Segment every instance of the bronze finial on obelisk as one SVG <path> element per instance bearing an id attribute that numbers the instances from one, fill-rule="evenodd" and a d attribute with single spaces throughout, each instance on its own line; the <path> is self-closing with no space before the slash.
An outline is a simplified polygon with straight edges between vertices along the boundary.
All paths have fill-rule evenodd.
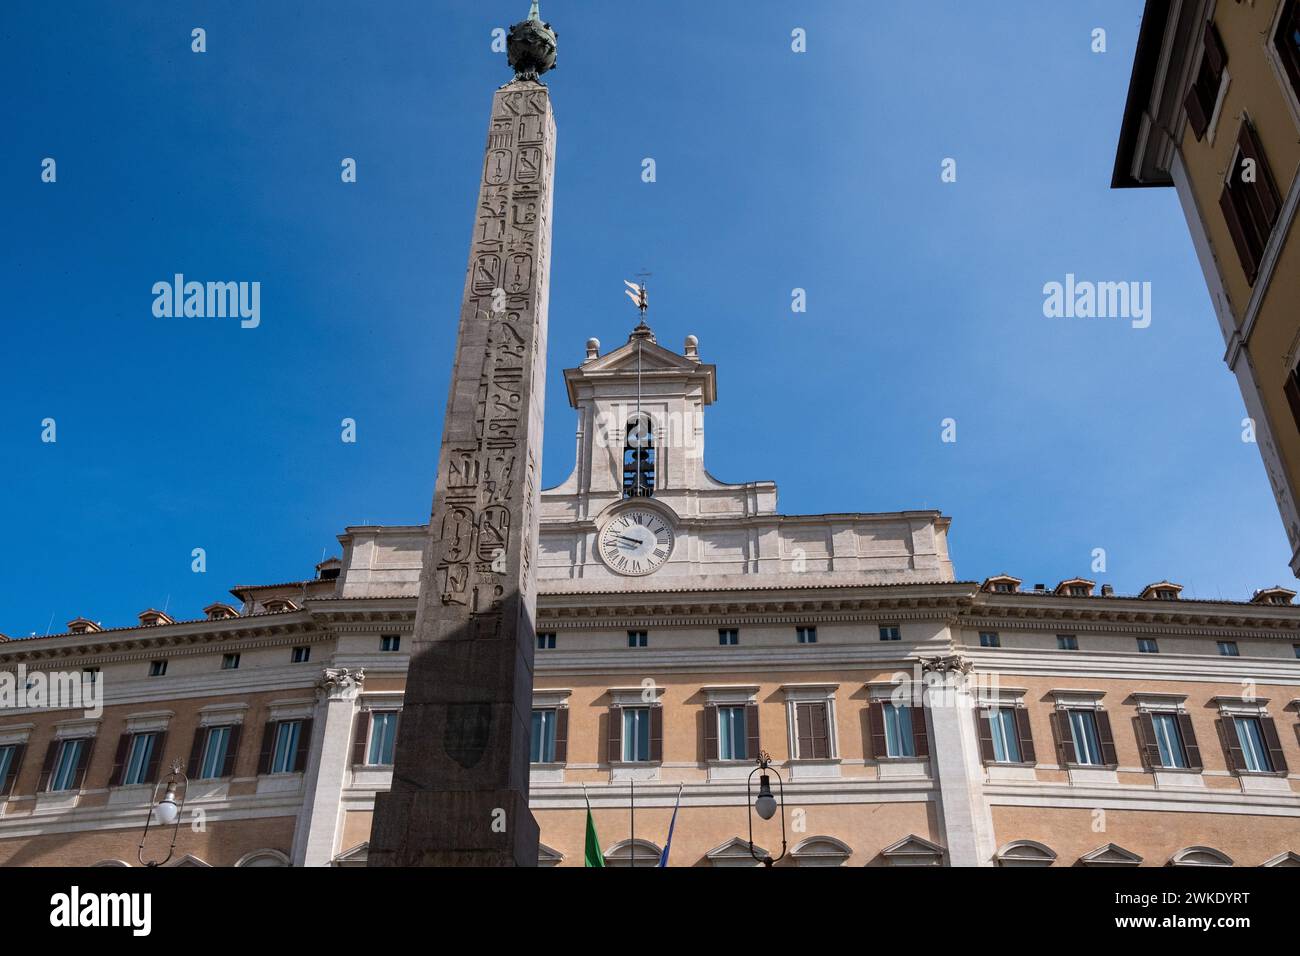
<path id="1" fill-rule="evenodd" d="M 538 828 L 528 806 L 540 465 L 541 460 L 555 128 L 548 89 L 537 78 L 555 66 L 555 32 L 540 19 L 535 1 L 528 19 L 511 27 L 507 54 L 516 77 L 494 94 L 460 317 L 457 345 L 422 569 L 410 662 L 397 738 L 391 791 L 377 795 L 368 859 L 370 865 L 537 865 Z"/>

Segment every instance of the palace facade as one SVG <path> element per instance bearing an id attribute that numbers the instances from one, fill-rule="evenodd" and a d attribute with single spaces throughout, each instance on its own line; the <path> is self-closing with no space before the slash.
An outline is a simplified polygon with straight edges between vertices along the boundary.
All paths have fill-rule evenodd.
<path id="1" fill-rule="evenodd" d="M 1300 324 L 1294 305 L 1300 297 L 1300 243 L 1292 242 L 1300 196 L 1300 0 L 1252 0 L 1248 3 L 1219 0 L 1148 0 L 1142 22 L 1112 181 L 1114 187 L 1175 187 L 1225 343 L 1224 361 L 1236 379 L 1248 414 L 1242 431 L 1257 443 L 1292 551 L 1292 571 L 1300 577 Z"/>
<path id="2" fill-rule="evenodd" d="M 609 865 L 654 865 L 681 795 L 669 863 L 674 866 L 751 866 L 747 783 L 761 750 L 784 780 L 785 851 L 777 865 L 1300 866 L 1300 611 L 1287 588 L 1267 587 L 1240 601 L 1189 600 L 1167 579 L 1127 596 L 1083 578 L 1030 586 L 1007 574 L 959 581 L 948 555 L 949 519 L 936 511 L 781 515 L 774 482 L 723 483 L 704 469 L 704 410 L 717 398 L 717 377 L 693 336 L 675 353 L 642 324 L 621 347 L 602 355 L 596 339 L 564 380 L 578 420 L 576 466 L 569 480 L 542 493 L 530 804 L 541 828 L 542 865 L 582 865 L 587 799 Z M 0 641 L 0 673 L 74 674 L 103 692 L 103 711 L 0 708 L 0 865 L 136 865 L 141 829 L 173 759 L 188 776 L 174 865 L 365 865 L 375 795 L 389 786 L 426 528 L 361 526 L 341 534 L 342 557 L 323 562 L 309 580 L 233 587 L 234 602 L 210 604 L 201 619 L 177 621 L 151 608 L 132 626 L 107 628 L 78 617 L 63 635 Z M 780 817 L 753 825 L 757 853 L 783 854 Z M 144 859 L 165 855 L 170 833 L 153 828 Z"/>

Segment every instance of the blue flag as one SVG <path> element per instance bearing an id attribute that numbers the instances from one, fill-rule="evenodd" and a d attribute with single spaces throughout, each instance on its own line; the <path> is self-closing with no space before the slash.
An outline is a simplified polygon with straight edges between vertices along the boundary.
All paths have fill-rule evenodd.
<path id="1" fill-rule="evenodd" d="M 677 798 L 670 824 L 668 836 L 665 845 L 658 863 L 658 867 L 662 868 L 667 866 L 675 824 L 677 813 L 680 807 L 681 785 L 679 788 Z"/>

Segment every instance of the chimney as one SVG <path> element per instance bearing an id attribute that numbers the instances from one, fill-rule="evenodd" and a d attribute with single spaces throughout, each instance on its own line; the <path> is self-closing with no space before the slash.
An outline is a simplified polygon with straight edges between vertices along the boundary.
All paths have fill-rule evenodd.
<path id="1" fill-rule="evenodd" d="M 1110 597 L 1114 596 L 1114 589 L 1112 585 L 1108 584 L 1103 584 L 1101 587 L 1101 596 L 1106 597 Z"/>
<path id="2" fill-rule="evenodd" d="M 97 623 L 81 617 L 79 617 L 67 622 L 66 626 L 69 633 L 78 634 L 82 634 L 98 632 L 102 631 L 102 627 Z"/>
<path id="3" fill-rule="evenodd" d="M 1037 592 L 1045 592 L 1046 588 L 1045 584 L 1039 583 L 1034 585 L 1033 591 Z"/>

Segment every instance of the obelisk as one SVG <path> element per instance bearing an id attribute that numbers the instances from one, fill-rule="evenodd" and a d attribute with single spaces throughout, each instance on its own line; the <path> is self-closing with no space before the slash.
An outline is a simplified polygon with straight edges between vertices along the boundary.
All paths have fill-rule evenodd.
<path id="1" fill-rule="evenodd" d="M 533 3 L 528 19 L 511 27 L 507 55 L 516 77 L 494 94 L 431 516 L 423 559 L 411 656 L 397 738 L 391 791 L 377 796 L 368 859 L 373 866 L 536 866 L 539 830 L 528 805 L 537 546 L 555 130 L 548 90 L 538 77 L 555 66 L 556 36 Z"/>

